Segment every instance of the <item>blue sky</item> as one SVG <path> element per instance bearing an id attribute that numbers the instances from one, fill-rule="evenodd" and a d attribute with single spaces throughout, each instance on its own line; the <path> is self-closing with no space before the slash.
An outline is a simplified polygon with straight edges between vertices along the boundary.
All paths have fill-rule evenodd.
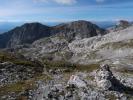
<path id="1" fill-rule="evenodd" d="M 111 21 L 118 20 L 122 19 L 131 20 L 133 19 L 133 0 L 0 0 L 0 22 L 5 22 L 3 21 L 11 22 L 28 21 L 51 22 L 60 22 L 76 20 L 81 20 L 100 21 Z"/>

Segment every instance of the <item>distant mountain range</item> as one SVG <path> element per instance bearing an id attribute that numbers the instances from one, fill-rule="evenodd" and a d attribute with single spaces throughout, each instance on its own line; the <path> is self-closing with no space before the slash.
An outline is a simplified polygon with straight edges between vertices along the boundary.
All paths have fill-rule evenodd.
<path id="1" fill-rule="evenodd" d="M 41 38 L 47 37 L 55 35 L 57 36 L 66 38 L 66 40 L 70 41 L 74 40 L 78 38 L 87 38 L 99 35 L 103 35 L 106 34 L 105 30 L 101 28 L 96 25 L 91 23 L 92 22 L 85 21 L 79 20 L 81 21 L 77 21 L 66 23 L 61 24 L 54 26 L 48 26 L 38 23 L 27 23 L 19 27 L 17 27 L 11 30 L 0 35 L 0 48 L 10 47 L 14 47 L 18 45 L 30 44 L 37 40 Z"/>
<path id="2" fill-rule="evenodd" d="M 25 24 L 25 22 L 0 22 L 0 34 L 1 34 L 10 30 L 18 26 L 22 26 L 21 25 Z M 59 24 L 58 22 L 50 22 L 48 23 L 42 23 L 50 26 L 53 26 Z"/>
<path id="3" fill-rule="evenodd" d="M 20 26 L 24 24 L 24 22 L 0 22 L 0 34 L 1 34 L 10 30 L 18 26 Z M 103 21 L 99 22 L 95 21 L 97 22 L 92 22 L 102 28 L 106 28 L 114 26 L 116 23 L 115 21 L 107 21 L 101 22 Z M 44 23 L 46 22 L 43 23 L 42 21 L 42 25 L 43 24 L 51 26 L 54 26 L 60 24 L 60 22 L 50 22 Z"/>
<path id="4" fill-rule="evenodd" d="M 12 48 L 20 46 L 28 45 L 33 43 L 33 42 L 42 38 L 49 37 L 58 37 L 63 38 L 70 43 L 71 42 L 74 40 L 88 38 L 95 36 L 104 35 L 108 33 L 109 32 L 114 31 L 121 30 L 131 25 L 130 24 L 128 21 L 121 20 L 119 23 L 113 22 L 92 22 L 81 20 L 77 21 L 76 21 L 59 24 L 57 23 L 49 23 L 48 27 L 47 25 L 36 22 L 32 23 L 26 23 L 22 25 L 21 25 L 22 23 L 16 23 L 9 24 L 11 23 L 4 24 L 2 25 L 6 25 L 5 28 L 6 26 L 5 31 L 7 28 L 7 31 L 1 34 L 0 35 L 0 48 Z M 13 26 L 17 25 L 19 26 L 13 28 L 14 27 Z M 9 28 L 12 28 L 14 29 L 9 30 Z M 118 24 L 120 25 L 117 25 Z"/>

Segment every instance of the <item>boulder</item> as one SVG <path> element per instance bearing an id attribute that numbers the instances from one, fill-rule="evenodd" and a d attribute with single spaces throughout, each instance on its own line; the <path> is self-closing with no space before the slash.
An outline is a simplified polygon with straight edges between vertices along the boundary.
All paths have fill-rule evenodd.
<path id="1" fill-rule="evenodd" d="M 86 87 L 87 86 L 86 82 L 79 77 L 80 76 L 72 75 L 69 80 L 67 84 L 70 85 L 74 85 L 79 88 L 82 87 Z"/>
<path id="2" fill-rule="evenodd" d="M 98 71 L 96 72 L 95 79 L 98 87 L 102 88 L 104 90 L 108 90 L 113 87 L 112 85 L 112 81 L 111 81 L 114 77 L 111 71 L 110 70 L 109 66 L 107 65 L 102 65 Z"/>
<path id="3" fill-rule="evenodd" d="M 126 86 L 112 74 L 112 70 L 111 72 L 109 65 L 102 65 L 99 70 L 96 71 L 95 79 L 98 87 L 104 90 L 111 90 L 121 92 L 132 94 L 133 89 L 130 87 Z"/>

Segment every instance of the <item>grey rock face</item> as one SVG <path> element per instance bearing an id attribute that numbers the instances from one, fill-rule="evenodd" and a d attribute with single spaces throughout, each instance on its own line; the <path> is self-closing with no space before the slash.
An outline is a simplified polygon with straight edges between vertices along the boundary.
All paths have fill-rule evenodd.
<path id="1" fill-rule="evenodd" d="M 23 26 L 15 28 L 15 29 L 11 31 L 11 33 L 9 32 L 10 35 L 12 32 L 12 36 L 11 36 L 9 41 L 8 39 L 7 47 L 14 47 L 18 45 L 29 44 L 30 44 L 36 40 L 42 38 L 42 37 L 46 37 L 50 36 L 50 27 L 43 25 L 39 23 L 32 23 L 28 24 L 24 24 Z"/>
<path id="2" fill-rule="evenodd" d="M 70 41 L 77 39 L 80 39 L 87 38 L 99 35 L 103 35 L 106 34 L 105 30 L 101 28 L 100 29 L 97 25 L 90 23 L 92 22 L 84 21 L 83 22 L 82 20 L 73 22 L 66 24 L 68 23 L 64 24 L 61 24 L 54 27 L 53 28 L 54 34 L 55 32 L 58 36 L 62 36 L 66 38 Z"/>
<path id="3" fill-rule="evenodd" d="M 133 36 L 132 31 L 133 33 L 133 26 L 132 26 L 122 30 L 121 30 L 117 32 L 112 32 L 103 36 L 99 36 L 88 38 L 83 39 L 79 40 L 76 40 L 72 42 L 68 45 L 70 49 L 74 54 L 73 59 L 72 57 L 73 62 L 85 64 L 87 64 L 95 62 L 102 61 L 104 59 L 111 60 L 112 62 L 116 62 L 114 61 L 119 60 L 122 64 L 123 62 L 128 65 L 129 63 L 132 64 L 132 62 L 129 62 L 132 57 L 133 50 L 132 52 L 133 45 L 132 47 Z M 125 60 L 122 60 L 123 59 Z"/>
<path id="4" fill-rule="evenodd" d="M 17 27 L 10 31 L 2 34 L 0 36 L 0 43 L 3 43 L 1 44 L 0 44 L 0 48 L 11 47 L 16 47 L 17 45 L 30 44 L 34 41 L 39 39 L 43 37 L 46 37 L 50 36 L 50 27 L 43 25 L 39 23 L 28 23 L 21 26 L 22 27 Z"/>

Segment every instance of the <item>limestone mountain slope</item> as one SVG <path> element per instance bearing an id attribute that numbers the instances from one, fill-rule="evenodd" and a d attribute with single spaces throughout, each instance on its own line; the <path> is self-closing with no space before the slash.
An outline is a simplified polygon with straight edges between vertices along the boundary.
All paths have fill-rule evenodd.
<path id="1" fill-rule="evenodd" d="M 115 32 L 112 32 L 106 35 L 102 36 L 97 36 L 92 38 L 88 38 L 77 41 L 76 40 L 69 44 L 69 49 L 75 53 L 75 57 L 73 58 L 80 58 L 75 60 L 79 61 L 81 60 L 81 62 L 86 60 L 87 62 L 88 60 L 90 61 L 91 59 L 95 61 L 105 60 L 109 59 L 113 60 L 115 59 L 130 58 L 133 52 L 132 50 L 133 48 L 132 41 L 133 43 L 133 26 L 131 26 L 127 28 L 126 29 Z M 81 55 L 80 57 L 78 56 L 79 54 Z"/>
<path id="2" fill-rule="evenodd" d="M 129 62 L 131 60 L 133 52 L 133 44 L 132 46 L 133 40 L 133 26 L 131 26 L 127 28 L 119 31 L 113 32 L 110 33 L 102 36 L 97 36 L 89 38 L 78 39 L 71 42 L 68 42 L 65 38 L 57 36 L 46 38 L 44 38 L 40 40 L 35 41 L 30 48 L 26 49 L 25 47 L 23 50 L 19 50 L 24 52 L 26 56 L 29 56 L 42 58 L 51 56 L 50 57 L 57 60 L 61 59 L 65 59 L 65 60 L 77 63 L 87 64 L 88 63 L 99 62 L 105 60 L 105 61 L 107 60 L 116 61 L 116 59 L 125 59 L 125 63 L 128 59 Z M 35 53 L 34 54 L 34 55 L 31 54 Z"/>

